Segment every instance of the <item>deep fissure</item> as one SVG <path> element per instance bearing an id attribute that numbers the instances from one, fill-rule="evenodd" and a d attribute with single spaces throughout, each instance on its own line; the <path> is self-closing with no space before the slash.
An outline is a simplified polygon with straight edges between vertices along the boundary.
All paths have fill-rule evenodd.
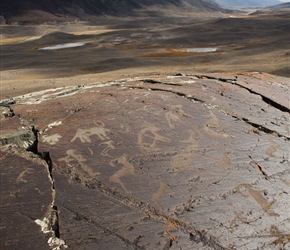
<path id="1" fill-rule="evenodd" d="M 237 83 L 236 79 L 234 82 L 227 81 L 232 84 L 240 87 L 247 90 L 251 93 L 260 96 L 264 102 L 273 107 L 283 112 L 285 112 L 290 113 L 290 109 L 282 105 L 267 97 L 259 93 Z"/>
<path id="2" fill-rule="evenodd" d="M 245 89 L 251 93 L 252 94 L 254 94 L 260 96 L 264 102 L 273 107 L 283 112 L 285 112 L 290 113 L 290 109 L 280 104 L 266 96 L 253 90 L 242 85 L 237 82 L 237 75 L 235 79 L 233 79 L 221 78 L 204 75 L 193 75 L 200 79 L 204 79 L 205 78 L 211 80 L 215 80 L 232 84 L 244 89 Z"/>
<path id="3" fill-rule="evenodd" d="M 49 152 L 39 152 L 38 149 L 38 137 L 39 131 L 34 128 L 34 126 L 32 126 L 32 130 L 35 136 L 35 141 L 32 146 L 34 146 L 27 149 L 27 151 L 30 151 L 39 156 L 46 164 L 49 176 L 51 182 L 52 196 L 52 201 L 48 217 L 48 225 L 52 234 L 52 238 L 56 238 L 60 239 L 60 232 L 59 223 L 58 208 L 55 204 L 55 191 L 56 193 L 54 182 L 53 173 L 52 175 L 53 165 L 52 160 L 50 156 Z"/>

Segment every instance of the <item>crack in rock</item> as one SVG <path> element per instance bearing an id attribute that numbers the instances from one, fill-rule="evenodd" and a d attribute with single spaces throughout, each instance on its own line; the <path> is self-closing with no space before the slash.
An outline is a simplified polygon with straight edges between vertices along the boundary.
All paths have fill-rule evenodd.
<path id="1" fill-rule="evenodd" d="M 267 97 L 266 96 L 259 93 L 251 89 L 237 83 L 237 81 L 232 81 L 234 82 L 227 81 L 232 84 L 240 87 L 249 91 L 251 93 L 260 96 L 264 102 L 273 107 L 283 112 L 285 112 L 290 113 L 290 109 L 282 105 Z"/>
<path id="2" fill-rule="evenodd" d="M 13 98 L 9 99 L 7 99 L 0 101 L 0 106 L 5 106 L 5 107 L 16 103 L 16 100 Z"/>
<path id="3" fill-rule="evenodd" d="M 233 116 L 233 117 L 243 121 L 255 128 L 259 129 L 258 130 L 267 134 L 269 134 L 279 137 L 286 139 L 288 142 L 290 139 L 290 137 L 288 137 L 279 133 L 278 132 L 267 128 L 259 124 L 254 123 L 245 118 L 238 118 L 240 117 Z"/>
<path id="4" fill-rule="evenodd" d="M 144 83 L 155 84 L 159 84 L 173 86 L 182 86 L 182 84 L 174 83 L 167 83 L 159 81 L 158 81 L 151 79 L 145 79 L 141 81 Z"/>
<path id="5" fill-rule="evenodd" d="M 37 130 L 35 130 L 34 126 L 30 126 L 30 127 L 24 129 L 24 131 L 19 132 L 12 135 L 5 136 L 1 138 L 0 139 L 0 146 L 15 146 L 37 154 L 37 147 L 38 141 L 37 134 Z"/>
<path id="6" fill-rule="evenodd" d="M 88 218 L 88 217 L 78 212 L 76 212 L 69 208 L 65 206 L 62 207 L 64 208 L 71 212 L 79 220 L 83 220 L 87 222 L 87 223 L 91 223 L 98 228 L 104 231 L 106 234 L 115 236 L 124 242 L 125 244 L 133 246 L 135 250 L 144 250 L 146 249 L 145 246 L 138 244 L 138 242 L 141 236 L 137 237 L 134 241 L 131 241 L 128 239 L 108 228 L 102 225 L 92 218 Z"/>
<path id="7" fill-rule="evenodd" d="M 290 109 L 280 104 L 266 96 L 253 90 L 242 85 L 237 82 L 237 75 L 235 79 L 231 78 L 222 78 L 204 75 L 194 75 L 200 79 L 204 79 L 215 80 L 232 84 L 244 89 L 246 89 L 249 93 L 260 96 L 265 103 L 283 112 L 285 112 L 290 113 Z"/>
<path id="8" fill-rule="evenodd" d="M 138 196 L 136 198 L 128 193 L 125 193 L 120 190 L 116 188 L 111 187 L 108 183 L 98 180 L 97 177 L 93 177 L 94 175 L 87 176 L 80 174 L 82 170 L 78 170 L 76 166 L 73 172 L 69 170 L 74 167 L 67 163 L 68 166 L 59 167 L 58 170 L 60 174 L 66 175 L 65 179 L 67 176 L 70 182 L 72 180 L 81 184 L 88 189 L 95 189 L 99 192 L 106 196 L 111 198 L 116 202 L 122 205 L 126 206 L 132 210 L 138 211 L 141 215 L 152 222 L 156 223 L 157 222 L 165 225 L 172 224 L 176 227 L 174 230 L 178 230 L 182 235 L 184 234 L 188 237 L 187 241 L 192 245 L 196 243 L 200 245 L 202 244 L 204 248 L 221 249 L 229 249 L 232 245 L 229 246 L 229 244 L 226 240 L 226 236 L 220 235 L 225 232 L 218 231 L 213 232 L 211 228 L 199 223 L 198 218 L 186 220 L 182 220 L 183 217 L 174 215 L 173 213 L 169 214 L 164 210 L 155 207 L 149 202 Z M 70 110 L 66 110 L 66 116 L 46 126 L 38 132 L 33 126 L 27 128 L 23 131 L 17 134 L 7 136 L 3 138 L 0 138 L 0 144 L 8 149 L 9 146 L 14 146 L 18 150 L 24 152 L 23 148 L 30 153 L 28 154 L 32 155 L 40 161 L 44 162 L 47 169 L 48 176 L 51 184 L 51 190 L 49 185 L 48 188 L 49 192 L 52 190 L 52 203 L 50 198 L 46 204 L 50 204 L 48 214 L 42 219 L 38 219 L 34 222 L 39 225 L 43 233 L 47 233 L 51 235 L 51 236 L 47 242 L 50 248 L 55 250 L 68 248 L 65 242 L 61 238 L 61 232 L 59 224 L 59 219 L 58 208 L 55 203 L 56 192 L 54 183 L 53 170 L 53 163 L 51 158 L 49 152 L 38 152 L 38 136 L 59 125 L 67 118 L 84 109 L 84 107 L 80 108 Z M 259 147 L 260 145 L 265 149 L 263 152 L 269 147 L 268 143 L 272 143 L 273 150 L 267 150 L 271 153 L 268 153 L 269 157 L 276 157 L 278 160 L 282 153 L 278 151 L 278 146 L 276 146 L 276 142 L 268 141 L 268 137 L 264 133 L 272 135 L 278 137 L 282 137 L 279 139 L 276 138 L 274 139 L 281 142 L 284 139 L 289 141 L 290 139 L 289 137 L 282 135 L 275 131 L 261 125 L 254 123 L 249 120 L 245 118 L 232 115 L 224 111 L 221 107 L 207 103 L 209 101 L 205 97 L 201 97 L 205 100 L 198 99 L 190 95 L 183 93 L 182 94 L 183 90 L 179 91 L 175 91 L 173 87 L 164 87 L 160 85 L 184 86 L 181 84 L 176 84 L 163 82 L 150 79 L 146 79 L 144 80 L 138 80 L 141 86 L 130 86 L 129 82 L 128 80 L 126 85 L 122 85 L 114 83 L 114 85 L 108 85 L 110 86 L 123 87 L 131 89 L 141 89 L 147 91 L 161 91 L 174 94 L 172 95 L 170 94 L 168 99 L 177 99 L 177 102 L 181 102 L 182 99 L 178 97 L 186 98 L 182 102 L 189 106 L 188 108 L 193 108 L 199 109 L 203 109 L 203 106 L 208 109 L 212 109 L 216 110 L 226 116 L 228 116 L 227 120 L 231 120 L 231 122 L 241 121 L 237 125 L 243 124 L 243 133 L 247 133 L 250 126 L 255 129 L 255 133 L 259 135 L 264 140 L 262 145 L 257 142 L 255 148 Z M 102 230 L 106 233 L 116 236 L 129 246 L 131 246 L 136 249 L 146 249 L 146 246 L 142 246 L 142 236 L 138 236 L 134 239 L 129 239 L 121 233 L 114 231 L 114 229 L 109 228 L 98 221 L 98 219 L 92 218 L 87 214 L 82 211 L 81 212 L 76 209 L 73 211 L 61 203 L 61 200 L 59 207 L 61 206 L 69 210 L 73 213 L 78 217 L 88 223 L 92 223 Z M 258 178 L 257 183 L 261 180 L 265 181 L 265 180 L 269 181 L 272 177 L 273 181 L 275 176 L 276 175 L 286 176 L 285 171 L 283 172 L 275 173 L 276 170 L 269 170 L 268 165 L 262 163 L 262 167 L 258 162 L 261 162 L 260 156 L 255 155 L 247 157 L 247 153 L 245 153 L 245 157 L 238 161 L 244 162 L 245 159 L 251 159 L 251 166 L 250 170 L 254 169 L 255 165 L 259 173 L 257 174 Z M 136 162 L 141 161 L 146 161 L 146 157 L 151 160 L 155 157 L 156 158 L 161 154 L 161 156 L 165 156 L 172 157 L 179 153 L 179 150 L 178 148 L 173 148 L 176 150 L 167 152 L 164 150 L 162 153 L 158 152 L 149 154 L 143 157 L 143 159 L 137 155 L 129 162 L 134 161 Z M 250 184 L 243 184 L 239 185 L 240 189 L 244 188 L 244 192 L 248 192 L 247 197 L 249 196 L 248 193 L 251 195 L 255 202 L 260 196 L 260 190 L 257 191 L 252 188 L 253 182 Z M 200 199 L 208 200 L 213 201 L 214 199 L 218 200 L 225 199 L 227 195 L 229 196 L 233 191 L 231 190 L 226 192 L 222 193 L 217 196 L 211 195 L 213 196 L 207 195 L 200 196 Z M 213 78 L 212 79 L 221 81 L 236 85 L 236 79 L 228 78 Z M 264 211 L 267 213 L 268 207 L 265 208 L 266 205 L 270 204 L 269 209 L 272 204 L 271 202 L 269 203 L 266 199 L 262 197 L 262 205 L 259 203 Z M 282 107 L 277 106 L 277 103 L 273 103 L 271 99 L 263 99 L 263 95 L 255 92 L 254 94 L 261 96 L 264 102 L 268 102 L 274 107 L 276 104 L 276 109 L 280 109 Z M 164 249 L 168 249 L 176 247 L 176 244 L 173 244 L 173 240 L 170 238 L 167 245 L 162 248 Z M 203 187 L 209 188 L 212 184 L 219 184 L 219 182 L 222 182 L 223 178 L 216 179 L 210 180 L 211 184 Z M 195 154 L 195 148 L 189 147 L 181 150 L 186 153 L 191 152 L 189 153 Z M 196 208 L 194 206 L 190 207 L 191 204 L 187 204 L 183 207 L 184 211 L 192 211 Z M 79 129 L 83 129 L 82 124 L 76 123 L 78 124 L 74 124 L 69 128 Z M 83 123 L 82 117 L 84 117 L 92 120 L 90 116 L 82 116 L 82 111 L 80 117 L 76 117 L 75 120 L 81 119 L 79 120 Z M 85 131 L 88 131 L 90 137 L 92 131 L 94 132 L 95 127 L 87 127 Z M 68 141 L 68 144 L 63 143 L 63 148 L 59 147 L 60 150 L 67 149 L 68 145 L 70 146 Z M 194 103 L 201 104 L 201 105 L 188 105 L 187 100 Z M 75 148 L 76 146 L 78 150 L 82 150 L 81 146 L 77 144 L 73 144 Z M 194 137 L 192 135 L 191 141 L 198 140 L 198 136 Z M 240 144 L 244 146 L 240 150 L 244 147 L 247 151 L 248 144 Z M 200 150 L 205 146 L 201 144 L 197 146 Z M 204 162 L 203 158 L 199 157 L 197 153 L 197 161 L 202 158 L 201 162 Z M 70 138 L 64 138 L 69 140 L 70 142 L 74 142 L 75 138 L 71 140 L 71 136 Z M 233 151 L 239 148 L 239 143 L 237 146 L 233 147 Z M 221 225 L 229 230 L 232 228 L 226 226 L 221 224 Z M 91 142 L 90 138 L 89 140 L 84 140 L 84 144 L 85 143 Z M 142 82 L 146 83 L 146 87 L 142 87 Z M 89 148 L 91 154 L 89 157 L 95 153 Z M 220 147 L 216 145 L 218 144 L 213 144 L 213 148 Z M 80 166 L 83 161 L 83 157 L 79 162 Z M 259 219 L 254 218 L 257 222 L 261 218 L 259 214 Z M 71 152 L 78 152 L 74 149 L 71 149 Z M 179 96 L 176 98 L 172 98 L 173 95 Z M 188 143 L 190 141 L 181 141 L 184 143 Z M 207 230 L 202 230 L 202 228 L 210 228 Z M 214 219 L 207 217 L 205 220 L 209 219 L 212 220 Z M 285 141 L 281 145 L 287 145 Z M 184 182 L 183 176 L 180 182 Z M 206 77 L 210 79 L 212 77 L 202 76 L 201 77 Z M 223 118 L 227 118 L 221 115 L 219 116 Z M 178 128 L 174 132 L 178 133 Z M 234 144 L 231 144 L 226 146 L 229 147 Z M 226 152 L 228 148 L 222 150 Z M 283 158 L 283 163 L 287 159 Z M 252 95 L 248 94 L 246 95 L 249 96 L 253 97 Z M 202 112 L 209 111 L 204 109 Z M 218 220 L 215 220 L 216 223 L 219 223 Z M 104 139 L 108 139 L 105 135 Z M 267 166 L 264 170 L 263 166 Z M 284 192 L 286 195 L 286 187 Z M 198 215 L 198 211 L 194 214 Z M 226 241 L 222 243 L 222 239 Z M 72 92 L 67 95 L 69 95 L 75 92 Z M 67 96 L 66 93 L 62 96 Z M 187 115 L 184 111 L 184 116 Z M 259 134 L 259 131 L 264 132 Z M 254 139 L 256 139 L 257 135 L 256 134 Z M 253 142 L 250 139 L 249 143 Z M 192 199 L 191 203 L 195 202 Z M 52 96 L 51 99 L 56 98 Z M 206 120 L 206 126 L 208 126 L 207 122 Z M 215 160 L 217 158 L 211 157 Z M 258 159 L 256 162 L 254 158 Z M 99 153 L 101 151 L 95 151 Z M 266 170 L 270 172 L 268 174 Z M 147 177 L 151 179 L 151 176 Z M 281 187 L 281 193 L 283 190 Z M 176 192 L 179 192 L 178 188 Z M 199 196 L 195 199 L 199 199 Z M 203 218 L 199 219 L 203 221 Z M 272 171 L 274 174 L 271 175 Z M 283 198 L 286 197 L 284 194 Z M 152 86 L 154 88 L 149 88 Z M 288 112 L 287 110 L 283 112 Z M 88 171 L 89 175 L 91 173 Z M 160 188 L 162 187 L 160 183 Z M 240 221 L 243 223 L 245 221 Z M 259 233 L 257 229 L 257 234 Z M 273 110 L 271 107 L 271 111 Z M 97 127 L 98 125 L 95 123 Z M 106 131 L 110 131 L 109 129 Z M 246 244 L 242 246 L 246 246 Z M 135 83 L 131 84 L 134 85 Z M 112 94 L 109 95 L 113 96 Z M 98 144 L 101 145 L 102 143 Z M 109 155 L 106 156 L 110 157 Z M 236 166 L 240 167 L 239 165 Z M 27 151 L 26 153 L 28 155 Z M 283 155 L 284 158 L 284 152 Z"/>
<path id="9" fill-rule="evenodd" d="M 197 229 L 192 225 L 184 222 L 170 217 L 157 210 L 152 206 L 148 203 L 139 200 L 129 195 L 122 193 L 115 189 L 107 186 L 102 182 L 94 178 L 82 180 L 81 175 L 76 181 L 84 184 L 87 188 L 92 189 L 96 189 L 108 196 L 112 198 L 117 200 L 126 206 L 130 207 L 134 207 L 143 212 L 150 219 L 167 224 L 173 223 L 175 225 L 184 233 L 190 236 L 191 240 L 197 243 L 203 243 L 201 244 L 214 248 L 212 249 L 223 250 L 228 249 L 222 245 L 216 238 L 210 235 L 206 231 Z"/>
<path id="10" fill-rule="evenodd" d="M 141 89 L 151 91 L 161 91 L 175 94 L 181 97 L 187 98 L 189 100 L 195 103 L 199 103 L 203 105 L 205 107 L 209 109 L 214 109 L 225 115 L 231 116 L 232 117 L 240 121 L 243 121 L 262 132 L 283 138 L 289 141 L 290 137 L 283 135 L 278 132 L 256 123 L 250 121 L 246 118 L 236 116 L 229 113 L 223 110 L 218 106 L 205 103 L 204 101 L 193 97 L 191 95 L 187 95 L 181 92 L 157 88 L 149 88 L 137 86 L 133 86 L 129 85 L 125 87 L 136 89 Z"/>
<path id="11" fill-rule="evenodd" d="M 52 187 L 52 201 L 50 209 L 49 215 L 41 220 L 38 219 L 34 222 L 39 225 L 40 225 L 43 233 L 51 233 L 51 237 L 49 239 L 47 243 L 51 248 L 53 250 L 59 250 L 64 249 L 69 247 L 65 244 L 65 242 L 60 237 L 60 232 L 58 214 L 58 209 L 56 205 L 55 204 L 55 197 L 56 193 L 52 171 L 53 167 L 52 160 L 50 156 L 49 152 L 38 152 L 37 155 L 46 162 L 48 172 L 50 180 Z"/>
<path id="12" fill-rule="evenodd" d="M 156 88 L 149 88 L 137 86 L 133 86 L 129 85 L 125 87 L 128 87 L 126 88 L 139 89 L 151 91 L 159 91 L 171 93 L 175 94 L 181 97 L 187 98 L 187 99 L 196 103 L 203 103 L 201 104 L 205 103 L 204 101 L 193 97 L 191 95 L 187 95 L 181 92 L 171 90 Z M 172 85 L 176 85 L 174 84 L 169 84 Z M 161 83 L 165 85 L 167 84 Z"/>
<path id="13" fill-rule="evenodd" d="M 51 184 L 52 194 L 52 202 L 50 208 L 49 215 L 41 220 L 36 218 L 35 223 L 41 226 L 42 233 L 51 233 L 51 236 L 47 242 L 51 249 L 56 250 L 67 248 L 67 246 L 64 241 L 60 237 L 60 233 L 58 219 L 58 210 L 55 204 L 55 192 L 54 181 L 52 173 L 53 164 L 49 154 L 49 152 L 38 152 L 38 131 L 32 126 L 25 129 L 25 131 L 18 133 L 0 139 L 0 146 L 9 150 L 14 147 L 31 152 L 38 158 L 42 159 L 45 163 L 48 173 Z"/>
<path id="14" fill-rule="evenodd" d="M 7 118 L 15 116 L 14 110 L 9 106 L 2 106 L 1 110 L 2 109 L 3 110 L 2 113 L 4 118 Z"/>

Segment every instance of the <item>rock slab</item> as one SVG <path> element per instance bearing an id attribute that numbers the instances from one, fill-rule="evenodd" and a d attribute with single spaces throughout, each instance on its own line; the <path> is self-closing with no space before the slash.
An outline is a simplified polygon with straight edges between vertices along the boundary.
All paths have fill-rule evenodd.
<path id="1" fill-rule="evenodd" d="M 259 73 L 227 74 L 199 75 L 159 75 L 146 78 L 125 79 L 104 84 L 99 83 L 83 86 L 43 91 L 15 98 L 15 103 L 8 106 L 15 116 L 1 118 L 4 130 L 2 139 L 1 177 L 10 183 L 1 194 L 1 212 L 5 218 L 1 223 L 1 248 L 8 249 L 7 244 L 12 241 L 23 249 L 29 249 L 30 245 L 45 244 L 48 249 L 183 249 L 286 249 L 290 247 L 290 212 L 289 119 L 289 79 Z M 18 137 L 22 127 L 36 131 L 36 141 L 32 142 L 33 136 L 21 138 L 30 141 L 31 146 L 4 139 Z M 48 234 L 42 234 L 40 224 L 46 217 L 55 222 L 48 226 Z M 11 194 L 19 189 L 26 196 L 21 200 L 12 202 Z M 22 206 L 31 208 L 26 223 L 21 216 Z M 21 236 L 11 232 L 21 221 Z M 12 119 L 16 130 L 15 135 L 8 125 Z M 32 223 L 35 230 L 25 230 Z M 28 160 L 27 154 L 36 156 Z M 7 219 L 17 215 L 16 220 Z"/>

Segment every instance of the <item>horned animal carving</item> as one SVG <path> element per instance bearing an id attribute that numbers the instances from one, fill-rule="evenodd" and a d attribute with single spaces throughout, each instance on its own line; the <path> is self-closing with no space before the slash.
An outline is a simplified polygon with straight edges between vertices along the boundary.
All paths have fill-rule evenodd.
<path id="1" fill-rule="evenodd" d="M 79 138 L 82 143 L 90 143 L 92 142 L 90 137 L 94 135 L 98 136 L 101 141 L 110 139 L 108 135 L 106 134 L 110 132 L 110 130 L 106 128 L 105 127 L 104 123 L 101 121 L 97 122 L 99 123 L 94 122 L 94 124 L 97 126 L 87 129 L 78 129 L 74 137 L 71 141 L 72 142 Z"/>

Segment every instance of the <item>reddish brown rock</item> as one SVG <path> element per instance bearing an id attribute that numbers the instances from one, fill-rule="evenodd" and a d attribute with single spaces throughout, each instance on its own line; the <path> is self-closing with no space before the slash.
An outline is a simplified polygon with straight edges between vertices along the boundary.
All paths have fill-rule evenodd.
<path id="1" fill-rule="evenodd" d="M 0 243 L 1 249 L 49 249 L 47 242 L 49 235 L 45 235 L 41 232 L 41 228 L 34 221 L 40 219 L 48 215 L 52 201 L 52 185 L 49 179 L 48 172 L 45 165 L 39 158 L 32 154 L 19 155 L 17 150 L 11 150 L 7 151 L 0 151 L 1 166 L 1 201 L 0 218 L 1 216 Z"/>
<path id="2" fill-rule="evenodd" d="M 289 247 L 290 172 L 289 167 L 289 114 L 284 92 L 290 88 L 287 79 L 279 77 L 279 84 L 273 83 L 273 77 L 267 76 L 272 80 L 262 79 L 249 75 L 180 75 L 171 76 L 153 76 L 147 79 L 138 78 L 74 88 L 67 88 L 37 93 L 17 99 L 13 109 L 26 125 L 34 126 L 38 133 L 37 153 L 49 163 L 55 190 L 54 204 L 57 208 L 59 235 L 54 231 L 56 238 L 64 240 L 59 248 L 65 248 L 65 244 L 71 249 L 238 249 L 255 249 L 260 248 L 277 249 Z M 282 102 L 276 97 L 280 94 L 285 97 Z M 46 155 L 40 152 L 49 152 L 50 157 Z M 275 89 L 275 96 L 270 95 Z"/>

